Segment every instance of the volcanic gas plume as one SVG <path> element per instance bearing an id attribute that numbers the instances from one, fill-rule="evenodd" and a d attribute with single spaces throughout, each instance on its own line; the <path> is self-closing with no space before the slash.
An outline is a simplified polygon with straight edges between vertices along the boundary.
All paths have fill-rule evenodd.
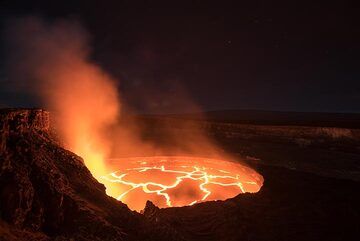
<path id="1" fill-rule="evenodd" d="M 199 158 L 145 158 L 139 163 L 124 158 L 116 159 L 116 164 L 107 161 L 110 157 L 115 158 L 127 156 L 148 155 L 177 155 L 185 153 L 189 155 L 211 155 L 220 153 L 215 144 L 198 128 L 192 133 L 178 132 L 162 133 L 167 139 L 167 144 L 158 145 L 149 141 L 145 142 L 141 137 L 141 127 L 133 120 L 119 124 L 121 101 L 115 80 L 90 59 L 90 51 L 88 43 L 88 36 L 82 27 L 76 22 L 62 20 L 51 23 L 47 23 L 37 18 L 31 17 L 10 21 L 7 29 L 9 48 L 9 70 L 15 87 L 31 92 L 40 98 L 41 102 L 54 113 L 56 129 L 65 146 L 83 158 L 87 167 L 98 180 L 106 185 L 108 194 L 128 203 L 130 207 L 139 210 L 147 198 L 155 201 L 160 207 L 189 205 L 203 201 L 228 198 L 247 191 L 253 192 L 258 191 L 262 184 L 262 177 L 254 171 L 239 165 L 235 166 L 220 161 L 215 165 L 209 159 Z M 134 199 L 141 199 L 140 205 Z M 222 153 L 223 159 L 229 159 Z M 137 193 L 137 198 L 130 197 Z M 149 175 L 139 175 L 145 172 Z M 168 178 L 167 174 L 174 176 Z"/>
<path id="2" fill-rule="evenodd" d="M 15 21 L 9 29 L 11 49 L 13 50 L 10 66 L 13 73 L 17 79 L 21 78 L 41 99 L 48 108 L 56 113 L 56 125 L 62 139 L 71 150 L 84 158 L 86 164 L 95 177 L 105 173 L 104 159 L 109 151 L 110 141 L 105 138 L 104 134 L 109 126 L 115 123 L 118 116 L 120 106 L 114 81 L 96 65 L 90 62 L 85 33 L 79 25 L 65 21 L 60 21 L 53 24 L 47 24 L 36 18 L 27 18 Z"/>

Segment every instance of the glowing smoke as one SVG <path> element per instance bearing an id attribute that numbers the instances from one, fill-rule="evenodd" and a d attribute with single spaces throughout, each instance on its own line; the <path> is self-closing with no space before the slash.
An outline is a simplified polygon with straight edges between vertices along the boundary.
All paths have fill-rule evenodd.
<path id="1" fill-rule="evenodd" d="M 96 178 L 105 173 L 107 165 L 104 160 L 111 154 L 112 157 L 118 157 L 140 155 L 181 154 L 202 154 L 198 152 L 209 154 L 216 149 L 202 131 L 191 124 L 193 129 L 197 130 L 195 134 L 186 132 L 189 123 L 184 122 L 174 131 L 170 132 L 166 129 L 157 131 L 157 138 L 165 140 L 162 144 L 142 140 L 142 126 L 135 119 L 129 119 L 124 123 L 119 123 L 120 109 L 120 100 L 114 80 L 97 65 L 90 60 L 90 51 L 87 32 L 76 21 L 60 20 L 50 23 L 34 17 L 11 20 L 6 34 L 8 38 L 8 65 L 15 88 L 32 93 L 41 99 L 42 105 L 51 110 L 56 115 L 54 119 L 58 131 L 67 148 L 84 158 L 86 165 Z M 181 102 L 181 106 L 187 106 L 194 110 L 196 106 L 181 87 L 177 85 L 176 90 L 177 97 L 172 99 L 164 92 L 157 95 L 168 96 L 169 101 Z M 144 94 L 137 98 L 147 100 L 152 99 Z"/>
<path id="2" fill-rule="evenodd" d="M 45 106 L 56 113 L 56 126 L 62 139 L 70 150 L 83 157 L 86 165 L 95 177 L 104 174 L 106 170 L 104 159 L 110 151 L 111 143 L 106 137 L 107 130 L 117 121 L 120 106 L 117 91 L 113 79 L 105 73 L 95 64 L 90 61 L 86 33 L 76 22 L 60 21 L 50 24 L 44 22 L 37 18 L 30 17 L 11 21 L 8 31 L 10 49 L 9 66 L 13 77 L 17 83 L 22 83 L 24 88 L 30 88 L 42 101 Z"/>
<path id="3" fill-rule="evenodd" d="M 53 23 L 48 23 L 33 17 L 10 21 L 7 32 L 8 40 L 9 60 L 8 65 L 14 88 L 32 92 L 35 96 L 39 97 L 45 107 L 53 111 L 56 128 L 66 147 L 83 158 L 86 165 L 92 173 L 98 179 L 112 170 L 112 163 L 106 160 L 110 157 L 116 157 L 150 155 L 190 155 L 211 156 L 221 153 L 222 158 L 226 158 L 196 123 L 183 121 L 174 123 L 170 120 L 162 125 L 163 129 L 158 130 L 150 135 L 157 139 L 157 143 L 148 140 L 144 142 L 141 124 L 133 119 L 128 119 L 124 122 L 119 122 L 120 112 L 120 99 L 115 81 L 90 59 L 90 50 L 88 46 L 88 35 L 78 23 L 71 21 L 57 21 Z M 192 109 L 197 108 L 179 86 L 176 91 L 176 99 L 181 101 L 183 106 L 188 106 Z M 112 196 L 117 196 L 119 192 L 118 188 L 111 184 L 107 184 L 107 193 Z M 166 92 L 159 95 L 166 96 Z M 147 99 L 145 95 L 140 97 Z M 168 96 L 169 102 L 172 96 Z"/>

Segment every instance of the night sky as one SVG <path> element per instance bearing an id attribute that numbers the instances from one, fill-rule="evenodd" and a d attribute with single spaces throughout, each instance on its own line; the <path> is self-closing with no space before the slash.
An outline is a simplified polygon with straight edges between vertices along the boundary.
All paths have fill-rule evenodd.
<path id="1" fill-rule="evenodd" d="M 192 112 L 191 108 L 182 102 L 184 98 L 189 98 L 205 110 L 242 109 L 331 112 L 360 112 L 360 23 L 359 19 L 360 7 L 356 1 L 215 1 L 135 1 L 73 1 L 13 1 L 2 1 L 0 6 L 1 22 L 3 29 L 7 19 L 32 15 L 39 16 L 50 22 L 60 18 L 77 19 L 91 35 L 92 59 L 119 81 L 119 88 L 124 99 L 134 110 L 144 113 L 157 113 Z M 10 87 L 5 68 L 4 44 L 2 47 L 0 63 L 0 106 L 34 106 L 38 104 L 36 98 L 25 92 L 17 92 Z"/>

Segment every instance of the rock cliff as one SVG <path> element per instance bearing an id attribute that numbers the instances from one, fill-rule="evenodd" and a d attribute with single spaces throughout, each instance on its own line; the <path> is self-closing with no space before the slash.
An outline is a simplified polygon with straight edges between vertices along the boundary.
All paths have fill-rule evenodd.
<path id="1" fill-rule="evenodd" d="M 41 110 L 19 110 L 8 109 L 0 111 L 0 204 L 0 240 L 179 240 L 175 233 L 170 233 L 148 221 L 140 214 L 132 211 L 124 204 L 106 195 L 104 185 L 97 182 L 86 167 L 80 157 L 64 149 L 55 142 L 49 132 L 50 125 L 48 112 Z M 171 235 L 167 237 L 164 233 Z"/>

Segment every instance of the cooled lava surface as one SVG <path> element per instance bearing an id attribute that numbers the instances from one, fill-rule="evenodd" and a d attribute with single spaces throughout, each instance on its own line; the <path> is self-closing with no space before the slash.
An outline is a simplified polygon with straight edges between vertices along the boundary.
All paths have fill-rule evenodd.
<path id="1" fill-rule="evenodd" d="M 108 194 L 125 203 L 132 209 L 139 211 L 144 208 L 147 200 L 149 200 L 159 207 L 170 207 L 191 205 L 201 202 L 215 200 L 223 200 L 234 197 L 239 194 L 249 192 L 253 193 L 259 191 L 263 182 L 262 176 L 252 169 L 238 163 L 223 160 L 197 157 L 175 156 L 158 156 L 154 157 L 144 157 L 113 159 L 110 161 L 115 164 L 114 171 L 100 178 L 106 186 Z"/>

